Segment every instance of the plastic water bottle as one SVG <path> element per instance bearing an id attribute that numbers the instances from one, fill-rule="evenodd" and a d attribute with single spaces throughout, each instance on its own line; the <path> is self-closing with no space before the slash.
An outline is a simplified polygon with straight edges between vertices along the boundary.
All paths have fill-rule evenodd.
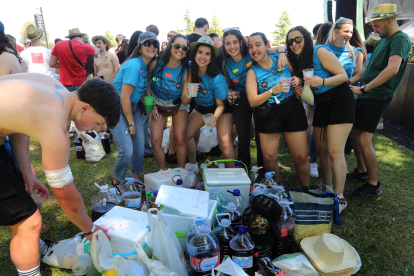
<path id="1" fill-rule="evenodd" d="M 182 178 L 181 175 L 176 175 L 172 177 L 172 181 L 175 183 L 175 187 L 178 187 L 183 188 L 183 183 L 184 183 Z M 174 179 L 175 177 L 179 177 L 179 179 L 175 180 Z"/>
<path id="2" fill-rule="evenodd" d="M 117 188 L 111 188 L 108 190 L 110 197 L 111 195 L 114 199 L 114 202 L 119 206 L 121 206 L 121 203 L 124 202 L 124 198 L 122 196 L 116 189 Z"/>
<path id="3" fill-rule="evenodd" d="M 206 163 L 202 163 L 200 166 L 200 168 L 196 173 L 196 189 L 199 190 L 204 190 L 203 176 L 203 172 L 204 168 L 206 165 Z"/>
<path id="4" fill-rule="evenodd" d="M 284 186 L 280 185 L 279 184 L 276 188 L 277 194 L 275 195 L 277 195 L 279 199 L 278 201 L 282 199 L 289 199 L 289 197 L 287 193 L 285 191 Z"/>
<path id="5" fill-rule="evenodd" d="M 197 185 L 196 176 L 193 171 L 188 171 L 188 175 L 184 178 L 184 182 L 183 186 L 186 188 L 192 189 L 196 189 L 196 183 Z"/>
<path id="6" fill-rule="evenodd" d="M 249 174 L 249 177 L 251 181 L 252 185 L 256 183 L 257 183 L 257 179 L 259 175 L 258 176 L 258 171 L 262 168 L 264 167 L 262 167 L 252 166 L 251 170 Z"/>
<path id="7" fill-rule="evenodd" d="M 197 217 L 192 224 L 189 225 L 187 229 L 186 238 L 186 249 L 187 257 L 189 257 L 189 243 L 193 236 L 197 234 L 196 221 L 201 221 L 202 223 L 206 223 L 208 220 L 208 218 L 205 218 Z"/>
<path id="8" fill-rule="evenodd" d="M 219 187 L 215 187 L 214 189 L 214 193 L 209 197 L 209 199 L 218 201 L 217 202 L 217 206 L 216 208 L 218 213 L 222 213 L 223 211 L 223 206 L 227 205 L 227 202 L 224 197 L 221 193 L 221 189 Z"/>
<path id="9" fill-rule="evenodd" d="M 101 190 L 92 198 L 91 202 L 92 210 L 92 221 L 96 221 L 98 219 L 107 212 L 117 205 L 118 204 L 114 202 L 114 198 L 109 194 L 108 189 L 108 185 L 99 186 L 97 183 L 93 183 Z"/>
<path id="10" fill-rule="evenodd" d="M 238 233 L 230 242 L 231 254 L 232 260 L 244 270 L 244 272 L 251 276 L 254 275 L 253 262 L 254 248 L 255 244 L 248 233 L 248 226 L 237 226 Z"/>
<path id="11" fill-rule="evenodd" d="M 266 186 L 266 191 L 265 189 L 264 194 L 270 194 L 268 193 L 275 194 L 277 193 L 276 188 L 277 184 L 272 178 L 275 173 L 276 172 L 268 172 L 265 174 L 265 178 L 259 183 Z"/>
<path id="12" fill-rule="evenodd" d="M 236 206 L 238 210 L 239 210 L 242 214 L 247 206 L 247 200 L 240 194 L 240 190 L 238 189 L 234 189 L 233 192 L 228 190 L 226 191 L 234 195 L 228 200 L 229 204 L 231 202 L 235 203 Z"/>
<path id="13" fill-rule="evenodd" d="M 242 223 L 242 213 L 238 211 L 236 205 L 233 203 L 235 202 L 230 202 L 226 205 L 228 206 L 223 206 L 224 210 L 225 209 L 224 213 L 226 213 L 230 214 L 230 219 L 232 228 L 233 227 L 240 226 Z"/>
<path id="14" fill-rule="evenodd" d="M 251 202 L 255 196 L 262 194 L 266 191 L 266 186 L 262 184 L 257 184 L 257 183 L 252 186 L 253 187 L 252 194 L 249 198 L 249 202 Z"/>
<path id="15" fill-rule="evenodd" d="M 221 263 L 226 255 L 230 255 L 230 248 L 229 244 L 231 240 L 235 237 L 237 233 L 235 229 L 231 227 L 231 223 L 229 219 L 225 218 L 221 219 L 221 221 L 219 221 L 219 217 L 225 215 L 229 216 L 229 214 L 217 214 L 216 217 L 217 220 L 219 225 L 213 229 L 212 234 L 217 238 L 220 245 L 220 261 Z"/>
<path id="16" fill-rule="evenodd" d="M 191 239 L 188 247 L 190 258 L 190 276 L 211 275 L 211 270 L 220 264 L 220 246 L 218 241 L 216 237 L 210 233 L 211 229 L 201 220 L 195 220 L 195 226 L 198 232 Z"/>
<path id="17" fill-rule="evenodd" d="M 294 229 L 296 216 L 293 211 L 289 206 L 293 204 L 293 202 L 288 202 L 290 201 L 286 199 L 282 199 L 278 201 L 280 205 L 283 209 L 279 220 L 277 224 L 282 234 L 277 238 L 275 242 L 273 251 L 277 257 L 281 255 L 291 253 L 293 240 Z"/>
<path id="18" fill-rule="evenodd" d="M 135 186 L 134 183 L 135 179 L 133 178 L 126 178 L 126 182 L 123 186 L 123 191 L 122 195 L 125 201 L 125 206 L 126 208 L 137 209 L 142 206 L 141 205 L 141 192 L 140 188 Z"/>

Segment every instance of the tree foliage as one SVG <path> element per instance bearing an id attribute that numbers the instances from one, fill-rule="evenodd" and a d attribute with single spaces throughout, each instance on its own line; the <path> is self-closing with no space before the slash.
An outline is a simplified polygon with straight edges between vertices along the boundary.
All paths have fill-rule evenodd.
<path id="1" fill-rule="evenodd" d="M 221 23 L 220 23 L 218 18 L 216 14 L 217 13 L 215 13 L 210 24 L 208 33 L 215 33 L 221 38 L 223 35 L 223 28 L 221 27 Z"/>
<path id="2" fill-rule="evenodd" d="M 176 32 L 183 35 L 189 35 L 193 33 L 194 23 L 194 21 L 191 21 L 191 17 L 189 9 L 187 9 L 184 15 L 184 17 L 182 21 L 184 24 L 185 28 L 183 29 L 176 28 Z"/>
<path id="3" fill-rule="evenodd" d="M 272 31 L 273 38 L 272 45 L 276 46 L 277 45 L 284 44 L 286 39 L 286 36 L 292 25 L 289 15 L 286 10 L 284 10 L 281 15 L 278 19 L 277 23 L 275 25 L 276 29 L 273 33 Z"/>
<path id="4" fill-rule="evenodd" d="M 27 37 L 26 30 L 27 27 L 32 24 L 32 25 L 36 26 L 35 22 L 33 21 L 26 21 L 20 31 L 21 38 L 20 36 L 19 41 L 22 44 L 20 45 L 24 45 L 24 37 Z M 46 38 L 45 34 L 43 34 L 40 40 L 41 44 L 41 46 L 46 47 Z M 52 44 L 54 47 L 54 43 L 51 40 L 49 32 L 47 30 L 47 34 L 49 45 L 49 49 L 51 49 L 50 45 L 51 46 Z"/>
<path id="5" fill-rule="evenodd" d="M 109 29 L 107 29 L 104 34 L 105 37 L 108 38 L 108 39 L 111 43 L 113 47 L 117 47 L 117 44 L 115 36 L 110 33 Z"/>

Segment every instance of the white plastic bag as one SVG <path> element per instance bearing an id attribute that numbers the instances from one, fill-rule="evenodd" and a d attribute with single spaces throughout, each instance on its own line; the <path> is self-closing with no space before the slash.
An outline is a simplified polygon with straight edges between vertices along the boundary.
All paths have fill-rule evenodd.
<path id="1" fill-rule="evenodd" d="M 57 244 L 51 248 L 43 258 L 42 262 L 52 266 L 67 269 L 72 269 L 73 273 L 77 276 L 86 274 L 91 266 L 93 265 L 92 259 L 89 252 L 90 251 L 85 248 L 85 244 L 90 245 L 90 243 L 85 237 L 81 237 L 82 233 L 78 233 L 75 237 L 61 241 Z"/>
<path id="2" fill-rule="evenodd" d="M 148 258 L 145 252 L 142 248 L 138 243 L 134 243 L 134 247 L 137 253 L 139 262 L 145 264 L 146 266 L 149 271 L 149 275 L 152 276 L 177 276 L 177 273 L 173 272 L 171 272 L 168 268 L 164 266 L 164 264 L 159 261 L 155 260 L 152 260 Z"/>
<path id="3" fill-rule="evenodd" d="M 155 208 L 148 209 L 148 220 L 151 231 L 146 235 L 145 240 L 148 246 L 149 246 L 153 249 L 153 253 L 152 257 L 153 259 L 161 261 L 167 268 L 176 273 L 180 276 L 188 276 L 187 266 L 181 246 L 172 228 L 164 218 L 159 210 Z M 157 217 L 155 220 L 151 214 L 152 210 L 157 212 Z"/>
<path id="4" fill-rule="evenodd" d="M 82 144 L 85 150 L 85 157 L 86 161 L 91 162 L 96 162 L 101 160 L 106 154 L 101 141 L 100 137 L 96 131 L 94 129 L 95 138 L 87 134 L 83 131 L 81 132 L 77 131 L 78 135 L 82 138 Z"/>
<path id="5" fill-rule="evenodd" d="M 219 276 L 220 274 L 220 272 L 228 275 L 237 276 L 248 276 L 248 274 L 246 274 L 240 266 L 233 262 L 231 258 L 228 258 L 224 261 L 218 266 L 212 269 L 212 271 L 211 275 L 214 276 Z"/>
<path id="6" fill-rule="evenodd" d="M 91 249 L 90 251 L 95 268 L 102 274 L 103 274 L 109 270 L 114 268 L 114 264 L 115 258 L 112 254 L 112 251 L 110 243 L 107 237 L 101 229 L 93 234 L 91 245 Z M 97 239 L 98 236 L 98 241 Z"/>
<path id="7" fill-rule="evenodd" d="M 197 152 L 203 152 L 207 153 L 211 151 L 212 148 L 217 146 L 218 144 L 217 132 L 216 127 L 212 128 L 212 130 L 210 133 L 210 129 L 203 126 L 200 130 L 200 136 L 199 141 L 197 147 Z"/>
<path id="8" fill-rule="evenodd" d="M 288 276 L 319 276 L 319 274 L 310 262 L 304 253 L 298 252 L 299 253 L 288 254 L 284 254 L 272 261 L 272 264 L 280 269 Z"/>
<path id="9" fill-rule="evenodd" d="M 114 265 L 114 269 L 116 276 L 128 276 L 132 275 L 143 276 L 148 276 L 148 271 L 145 265 L 136 262 L 131 260 L 127 260 L 122 257 L 118 256 L 115 257 Z"/>
<path id="10" fill-rule="evenodd" d="M 169 149 L 169 142 L 170 128 L 168 128 L 163 131 L 162 145 L 161 143 L 161 145 L 164 151 L 164 153 L 167 153 Z"/>

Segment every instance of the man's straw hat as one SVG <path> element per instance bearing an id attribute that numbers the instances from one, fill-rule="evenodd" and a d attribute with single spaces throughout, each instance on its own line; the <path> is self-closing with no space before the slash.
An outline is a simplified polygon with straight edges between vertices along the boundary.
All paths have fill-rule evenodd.
<path id="1" fill-rule="evenodd" d="M 396 18 L 400 16 L 401 14 L 402 13 L 397 13 L 397 5 L 395 4 L 380 4 L 382 5 L 375 6 L 370 20 L 367 20 L 370 22 L 376 20 L 378 20 L 388 18 Z"/>
<path id="2" fill-rule="evenodd" d="M 112 49 L 112 45 L 111 43 L 107 37 L 98 35 L 98 36 L 91 37 L 93 38 L 91 40 L 93 45 L 95 45 L 97 40 L 99 39 L 103 41 L 107 44 L 108 48 L 108 51 L 111 47 Z"/>
<path id="3" fill-rule="evenodd" d="M 79 29 L 78 28 L 74 28 L 69 30 L 69 35 L 64 37 L 66 38 L 70 38 L 74 36 L 83 36 L 87 34 L 85 33 L 81 33 Z"/>
<path id="4" fill-rule="evenodd" d="M 35 40 L 40 38 L 43 34 L 43 30 L 38 28 L 31 24 L 26 29 L 27 38 L 31 40 Z"/>

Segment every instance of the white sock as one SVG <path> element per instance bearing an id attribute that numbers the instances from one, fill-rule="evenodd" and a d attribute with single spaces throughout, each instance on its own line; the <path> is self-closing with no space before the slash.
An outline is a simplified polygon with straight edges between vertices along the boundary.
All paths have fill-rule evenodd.
<path id="1" fill-rule="evenodd" d="M 40 262 L 39 265 L 36 267 L 32 269 L 25 271 L 21 271 L 17 269 L 19 276 L 41 276 L 40 271 Z"/>
<path id="2" fill-rule="evenodd" d="M 336 197 L 340 198 L 344 198 L 343 194 L 341 194 Z"/>

